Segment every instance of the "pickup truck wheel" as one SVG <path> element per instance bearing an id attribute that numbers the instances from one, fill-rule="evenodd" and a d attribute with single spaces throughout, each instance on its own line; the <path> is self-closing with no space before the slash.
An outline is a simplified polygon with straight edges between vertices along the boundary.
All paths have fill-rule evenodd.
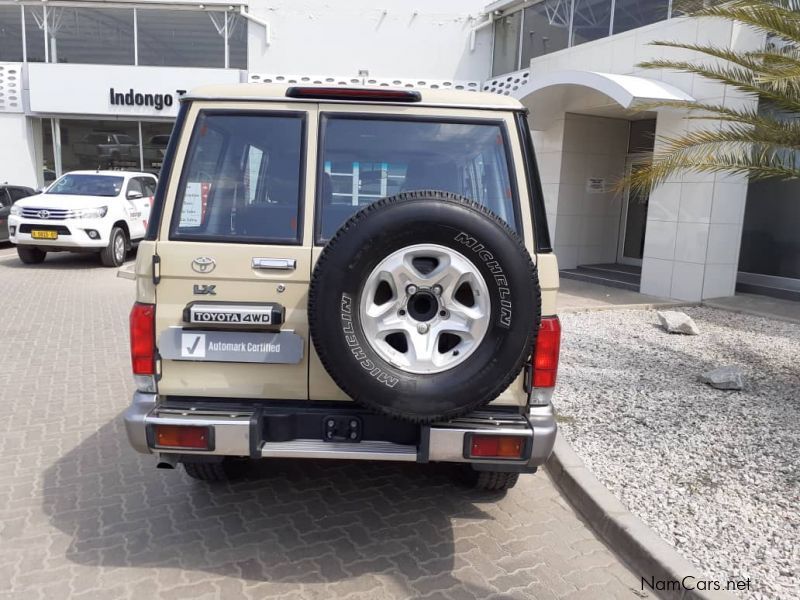
<path id="1" fill-rule="evenodd" d="M 422 424 L 463 415 L 492 401 L 516 378 L 534 346 L 540 319 L 540 290 L 535 266 L 519 237 L 503 220 L 472 200 L 441 191 L 419 191 L 398 194 L 370 205 L 351 217 L 328 243 L 316 264 L 309 291 L 309 321 L 312 340 L 323 365 L 340 388 L 357 402 L 388 415 Z"/>
<path id="2" fill-rule="evenodd" d="M 488 491 L 504 491 L 512 488 L 516 485 L 520 473 L 487 471 L 475 471 L 470 467 L 466 467 L 464 480 L 471 488 Z"/>
<path id="3" fill-rule="evenodd" d="M 46 259 L 46 252 L 36 247 L 17 246 L 17 251 L 19 259 L 25 264 L 40 264 Z"/>
<path id="4" fill-rule="evenodd" d="M 227 458 L 220 462 L 186 462 L 182 463 L 185 471 L 193 479 L 210 482 L 220 482 L 229 481 L 241 478 L 244 474 L 245 470 L 241 461 L 234 461 Z"/>
<path id="5" fill-rule="evenodd" d="M 102 249 L 100 253 L 101 262 L 104 266 L 111 267 L 118 267 L 123 264 L 127 250 L 127 240 L 124 231 L 118 227 L 114 227 L 111 231 L 108 246 Z"/>

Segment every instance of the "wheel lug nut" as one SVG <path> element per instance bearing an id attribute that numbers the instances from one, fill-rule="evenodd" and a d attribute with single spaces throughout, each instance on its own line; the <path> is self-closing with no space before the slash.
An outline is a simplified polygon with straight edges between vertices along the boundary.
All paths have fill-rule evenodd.
<path id="1" fill-rule="evenodd" d="M 398 311 L 398 313 L 400 316 L 404 316 L 406 315 L 406 311 L 402 309 Z"/>
<path id="2" fill-rule="evenodd" d="M 437 284 L 438 285 L 434 285 L 432 289 L 433 294 L 438 296 L 441 295 L 442 291 L 442 287 L 441 286 Z"/>
<path id="3" fill-rule="evenodd" d="M 447 311 L 443 310 L 439 312 L 439 316 L 444 318 L 448 316 L 448 315 Z"/>
<path id="4" fill-rule="evenodd" d="M 425 323 L 422 323 L 418 324 L 417 329 L 420 334 L 425 334 L 429 331 L 429 326 Z"/>
<path id="5" fill-rule="evenodd" d="M 412 295 L 417 293 L 418 289 L 416 285 L 411 284 L 407 286 L 406 290 L 407 294 Z"/>

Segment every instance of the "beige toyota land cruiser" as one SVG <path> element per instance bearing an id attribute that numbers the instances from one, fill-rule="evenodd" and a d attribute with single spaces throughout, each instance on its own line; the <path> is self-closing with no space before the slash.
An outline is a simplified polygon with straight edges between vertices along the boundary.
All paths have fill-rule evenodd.
<path id="1" fill-rule="evenodd" d="M 145 241 L 140 244 L 135 270 L 137 297 L 129 319 L 132 365 L 137 389 L 124 419 L 130 443 L 139 452 L 156 454 L 159 468 L 182 464 L 190 477 L 217 481 L 240 473 L 247 461 L 280 457 L 457 463 L 470 484 L 486 489 L 510 489 L 521 473 L 534 472 L 549 456 L 557 433 L 551 401 L 558 363 L 561 327 L 555 313 L 558 270 L 550 245 L 541 188 L 524 108 L 514 99 L 486 93 L 378 88 L 290 87 L 262 84 L 203 87 L 185 96 L 166 153 Z"/>

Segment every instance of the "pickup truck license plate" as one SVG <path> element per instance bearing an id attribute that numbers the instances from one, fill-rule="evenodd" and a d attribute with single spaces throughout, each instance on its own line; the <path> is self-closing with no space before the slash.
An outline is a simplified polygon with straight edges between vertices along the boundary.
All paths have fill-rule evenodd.
<path id="1" fill-rule="evenodd" d="M 45 239 L 54 240 L 58 238 L 58 231 L 38 230 L 31 230 L 31 237 L 34 239 Z"/>

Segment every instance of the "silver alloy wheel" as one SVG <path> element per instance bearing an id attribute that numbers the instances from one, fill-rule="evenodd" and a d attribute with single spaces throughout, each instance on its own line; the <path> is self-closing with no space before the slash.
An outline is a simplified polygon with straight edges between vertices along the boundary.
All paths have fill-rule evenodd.
<path id="1" fill-rule="evenodd" d="M 417 374 L 439 373 L 461 364 L 478 348 L 488 329 L 491 312 L 491 302 L 486 282 L 476 266 L 460 253 L 444 246 L 432 244 L 417 244 L 395 251 L 378 264 L 366 279 L 360 298 L 360 320 L 368 343 L 386 361 L 402 370 Z"/>
<path id="2" fill-rule="evenodd" d="M 125 242 L 123 234 L 118 233 L 115 237 L 113 242 L 114 246 L 114 254 L 116 262 L 122 262 L 124 258 L 125 254 Z"/>

